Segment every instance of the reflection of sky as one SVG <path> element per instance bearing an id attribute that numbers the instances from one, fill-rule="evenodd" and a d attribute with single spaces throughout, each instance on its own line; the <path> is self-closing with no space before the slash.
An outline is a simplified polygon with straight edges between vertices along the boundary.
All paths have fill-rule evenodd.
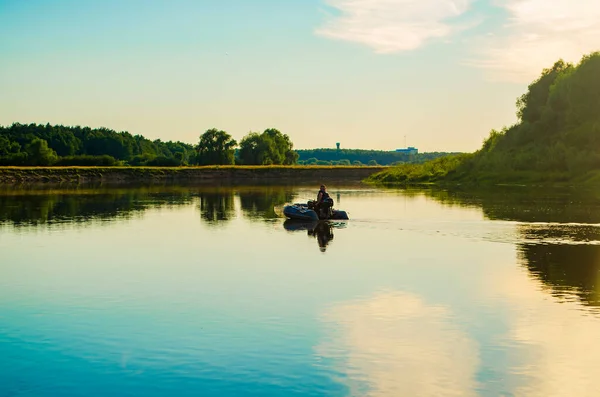
<path id="1" fill-rule="evenodd" d="M 382 292 L 368 299 L 335 306 L 324 312 L 323 321 L 332 332 L 316 350 L 319 355 L 335 357 L 342 361 L 341 365 L 346 369 L 351 395 L 361 396 L 464 396 L 475 395 L 475 375 L 478 365 L 477 344 L 462 331 L 452 324 L 452 314 L 447 307 L 429 305 L 417 296 L 412 294 L 392 292 Z"/>
<path id="2" fill-rule="evenodd" d="M 558 301 L 517 262 L 517 224 L 486 220 L 477 208 L 446 207 L 424 196 L 406 197 L 390 192 L 342 190 L 336 206 L 351 213 L 346 228 L 335 230 L 335 239 L 324 255 L 305 233 L 287 233 L 279 220 L 256 222 L 243 218 L 238 196 L 234 199 L 233 219 L 215 226 L 202 221 L 198 200 L 178 207 L 147 210 L 141 217 L 102 222 L 85 227 L 70 225 L 21 229 L 2 226 L 0 240 L 0 337 L 0 369 L 11 381 L 0 387 L 0 394 L 20 391 L 26 386 L 44 396 L 61 389 L 66 395 L 97 389 L 115 396 L 137 387 L 146 395 L 175 394 L 240 395 L 240 391 L 255 391 L 241 395 L 458 395 L 595 395 L 594 378 L 600 367 L 600 353 L 593 342 L 600 333 L 600 319 L 576 301 Z M 313 190 L 298 190 L 295 198 L 312 197 Z"/>

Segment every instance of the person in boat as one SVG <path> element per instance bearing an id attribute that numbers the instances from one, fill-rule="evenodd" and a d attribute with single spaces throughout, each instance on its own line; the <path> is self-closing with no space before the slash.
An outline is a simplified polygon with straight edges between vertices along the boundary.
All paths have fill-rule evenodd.
<path id="1" fill-rule="evenodd" d="M 315 203 L 315 209 L 318 214 L 320 219 L 327 219 L 330 215 L 331 209 L 333 205 L 333 200 L 328 193 L 325 185 L 321 185 Z"/>

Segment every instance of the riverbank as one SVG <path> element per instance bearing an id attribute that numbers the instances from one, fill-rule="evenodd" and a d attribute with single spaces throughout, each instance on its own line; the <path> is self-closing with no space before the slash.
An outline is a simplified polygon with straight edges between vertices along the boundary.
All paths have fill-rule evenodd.
<path id="1" fill-rule="evenodd" d="M 442 188 L 462 187 L 469 188 L 490 188 L 500 186 L 549 187 L 570 187 L 593 188 L 600 187 L 600 171 L 589 172 L 579 175 L 572 175 L 568 173 L 545 173 L 529 171 L 506 173 L 491 173 L 456 176 L 457 175 L 445 175 L 425 174 L 416 176 L 410 173 L 406 173 L 400 170 L 378 172 L 366 178 L 365 182 L 373 185 L 393 187 L 417 187 L 436 186 Z"/>
<path id="2" fill-rule="evenodd" d="M 196 183 L 200 184 L 221 183 L 256 183 L 307 182 L 325 183 L 340 182 L 355 182 L 364 180 L 373 174 L 384 170 L 388 167 L 376 166 L 372 167 L 366 166 L 359 167 L 347 166 L 209 166 L 207 167 L 0 167 L 0 184 L 7 185 L 45 183 L 71 183 L 76 184 L 91 183 L 114 184 L 149 183 Z"/>
<path id="3" fill-rule="evenodd" d="M 521 171 L 507 170 L 500 172 L 496 172 L 488 170 L 480 170 L 468 163 L 472 156 L 468 154 L 461 155 L 444 157 L 422 164 L 405 164 L 388 168 L 382 171 L 374 173 L 366 178 L 366 182 L 376 185 L 393 186 L 420 186 L 431 185 L 443 187 L 463 186 L 472 187 L 487 187 L 507 185 L 519 186 L 574 187 L 600 187 L 600 170 L 592 170 L 584 172 L 545 172 L 534 170 L 525 170 Z"/>

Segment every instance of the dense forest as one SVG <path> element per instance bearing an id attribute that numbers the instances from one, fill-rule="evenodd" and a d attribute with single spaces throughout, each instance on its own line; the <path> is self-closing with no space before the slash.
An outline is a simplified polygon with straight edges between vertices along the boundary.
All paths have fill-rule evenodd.
<path id="1" fill-rule="evenodd" d="M 16 123 L 9 127 L 0 127 L 0 165 L 37 165 L 41 166 L 54 165 L 92 165 L 107 166 L 124 164 L 135 165 L 177 165 L 196 162 L 196 151 L 193 146 L 180 142 L 163 142 L 159 140 L 151 141 L 139 135 L 134 136 L 126 132 L 117 132 L 106 128 L 92 129 L 88 127 L 72 127 Z"/>
<path id="2" fill-rule="evenodd" d="M 390 151 L 350 149 L 329 149 L 295 150 L 289 136 L 272 127 L 260 133 L 250 131 L 239 143 L 226 132 L 218 129 L 209 129 L 201 135 L 196 145 L 178 142 L 156 140 L 152 141 L 140 135 L 132 135 L 127 132 L 119 132 L 106 128 L 73 127 L 59 125 L 23 124 L 15 123 L 8 127 L 0 127 L 0 166 L 113 166 L 117 165 L 136 166 L 234 165 L 337 165 L 341 166 L 360 165 L 388 165 L 396 163 L 418 163 L 448 155 L 449 153 L 430 153 L 408 154 Z"/>
<path id="3" fill-rule="evenodd" d="M 517 99 L 517 113 L 519 120 L 516 124 L 500 131 L 492 130 L 480 149 L 475 153 L 437 159 L 419 166 L 405 165 L 373 176 L 372 180 L 382 182 L 409 182 L 459 181 L 500 183 L 507 182 L 558 182 L 563 181 L 600 182 L 600 52 L 585 55 L 577 66 L 560 60 L 550 68 L 543 70 L 542 75 L 529 85 L 527 92 Z"/>
<path id="4" fill-rule="evenodd" d="M 393 151 L 352 149 L 310 149 L 308 150 L 297 150 L 299 157 L 298 163 L 303 164 L 310 165 L 314 164 L 319 165 L 391 165 L 403 163 L 421 163 L 455 153 L 438 152 L 434 152 L 411 154 Z"/>
<path id="5" fill-rule="evenodd" d="M 236 141 L 225 131 L 210 129 L 201 135 L 198 144 L 194 146 L 187 143 L 156 140 L 152 141 L 140 135 L 132 135 L 127 132 L 118 132 L 106 128 L 92 129 L 88 127 L 73 127 L 15 123 L 9 127 L 0 127 L 0 165 L 31 166 L 112 166 L 116 165 L 149 166 L 220 165 L 246 164 L 250 165 L 295 164 L 298 157 L 288 136 L 275 129 L 268 129 L 261 133 L 250 133 L 241 142 L 238 150 Z"/>

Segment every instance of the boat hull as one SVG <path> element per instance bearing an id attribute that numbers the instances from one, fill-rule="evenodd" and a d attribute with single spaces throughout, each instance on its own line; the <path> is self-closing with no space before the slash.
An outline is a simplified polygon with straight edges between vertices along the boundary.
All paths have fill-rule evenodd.
<path id="1" fill-rule="evenodd" d="M 300 204 L 286 205 L 283 210 L 283 214 L 290 219 L 306 221 L 317 221 L 321 220 L 317 212 L 310 208 L 306 205 Z M 332 210 L 332 216 L 326 219 L 330 220 L 349 220 L 348 215 L 346 211 L 338 210 Z"/>

